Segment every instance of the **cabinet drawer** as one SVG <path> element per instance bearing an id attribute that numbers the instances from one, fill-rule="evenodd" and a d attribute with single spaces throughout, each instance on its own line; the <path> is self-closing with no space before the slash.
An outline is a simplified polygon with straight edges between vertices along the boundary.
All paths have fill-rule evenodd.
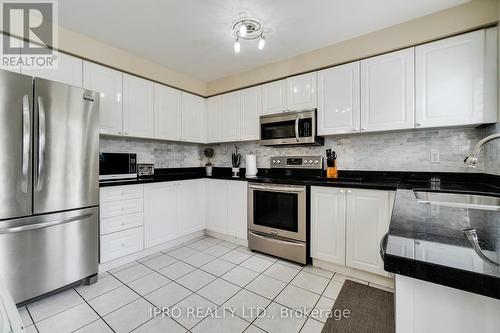
<path id="1" fill-rule="evenodd" d="M 100 207 L 100 215 L 101 219 L 123 215 L 125 215 L 142 212 L 143 210 L 143 198 L 139 199 L 135 199 L 119 201 L 115 201 L 101 204 Z"/>
<path id="2" fill-rule="evenodd" d="M 143 196 L 143 185 L 124 185 L 126 186 L 106 187 L 100 189 L 100 202 L 102 203 L 123 200 L 142 198 Z"/>
<path id="3" fill-rule="evenodd" d="M 100 256 L 101 262 L 105 262 L 136 252 L 143 250 L 143 227 L 135 228 L 106 235 L 100 237 Z"/>
<path id="4" fill-rule="evenodd" d="M 143 225 L 143 212 L 139 213 L 125 215 L 122 215 L 109 218 L 104 218 L 100 220 L 100 234 L 103 235 L 119 231 L 141 226 Z"/>

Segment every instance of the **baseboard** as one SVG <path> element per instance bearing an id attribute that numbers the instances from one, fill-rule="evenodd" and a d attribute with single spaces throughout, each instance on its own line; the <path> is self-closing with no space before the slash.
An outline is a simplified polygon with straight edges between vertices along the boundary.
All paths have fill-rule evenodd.
<path id="1" fill-rule="evenodd" d="M 205 235 L 220 239 L 234 243 L 244 246 L 248 246 L 248 242 L 247 240 L 231 236 L 216 232 L 211 230 L 205 229 Z"/>
<path id="2" fill-rule="evenodd" d="M 394 277 L 387 277 L 372 273 L 348 267 L 335 264 L 325 261 L 318 259 L 313 259 L 313 266 L 336 272 L 376 284 L 393 289 L 394 289 Z"/>
<path id="3" fill-rule="evenodd" d="M 205 235 L 205 230 L 201 230 L 164 243 L 158 245 L 150 248 L 145 249 L 139 252 L 134 253 L 105 263 L 99 264 L 99 273 L 101 273 L 120 266 L 129 263 L 133 261 L 155 253 L 181 244 L 183 243 Z"/>

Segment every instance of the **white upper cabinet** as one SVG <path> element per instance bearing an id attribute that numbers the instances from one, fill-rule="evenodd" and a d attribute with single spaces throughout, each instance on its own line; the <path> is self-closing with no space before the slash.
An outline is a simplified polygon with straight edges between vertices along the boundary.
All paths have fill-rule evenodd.
<path id="1" fill-rule="evenodd" d="M 485 30 L 481 30 L 421 45 L 416 47 L 416 127 L 435 127 L 496 122 L 496 28 Z"/>
<path id="2" fill-rule="evenodd" d="M 318 135 L 327 135 L 360 132 L 360 74 L 359 70 L 360 66 L 360 62 L 354 62 L 319 71 L 317 75 L 318 89 Z"/>
<path id="3" fill-rule="evenodd" d="M 122 72 L 114 70 L 110 68 L 93 63 L 84 61 L 83 66 L 83 88 L 95 91 L 100 92 L 100 133 L 112 135 L 123 135 L 123 130 L 122 77 Z"/>
<path id="4" fill-rule="evenodd" d="M 206 112 L 205 98 L 188 93 L 182 92 L 181 98 L 182 102 L 182 119 L 181 123 L 182 123 L 181 139 L 185 141 L 199 143 L 203 143 L 206 138 L 205 130 Z"/>
<path id="5" fill-rule="evenodd" d="M 262 86 L 257 86 L 241 90 L 241 128 L 240 139 L 244 141 L 245 140 L 258 140 L 260 131 L 260 123 L 259 118 L 262 113 Z"/>
<path id="6" fill-rule="evenodd" d="M 180 139 L 181 133 L 181 91 L 160 84 L 154 83 L 154 137 L 158 139 L 170 140 L 174 141 Z"/>
<path id="7" fill-rule="evenodd" d="M 124 135 L 134 137 L 153 138 L 154 134 L 153 126 L 154 122 L 153 118 L 154 90 L 153 82 L 134 76 L 127 74 L 123 74 L 123 119 Z"/>
<path id="8" fill-rule="evenodd" d="M 294 111 L 295 110 L 299 110 L 317 108 L 316 77 L 316 72 L 312 72 L 314 73 L 309 73 L 290 77 L 286 79 L 287 93 L 287 109 Z"/>
<path id="9" fill-rule="evenodd" d="M 54 81 L 79 87 L 83 87 L 83 75 L 82 73 L 83 63 L 82 59 L 60 52 L 57 53 L 58 61 L 57 68 L 53 69 L 32 69 L 21 66 L 21 73 Z"/>
<path id="10" fill-rule="evenodd" d="M 207 142 L 212 143 L 216 142 L 220 142 L 222 137 L 221 132 L 221 95 L 211 97 L 207 99 Z"/>
<path id="11" fill-rule="evenodd" d="M 15 37 L 11 37 L 4 34 L 0 33 L 0 42 L 2 42 L 3 44 L 4 38 L 9 38 L 8 42 L 11 43 L 11 47 L 15 47 L 20 46 L 21 40 Z M 6 70 L 8 71 L 20 73 L 21 71 L 21 65 L 5 67 L 1 61 L 0 63 L 0 69 Z M 15 53 L 17 54 L 15 55 L 20 55 L 20 51 Z"/>
<path id="12" fill-rule="evenodd" d="M 361 189 L 347 189 L 347 196 L 346 245 L 346 265 L 350 267 L 382 275 L 388 275 L 384 270 L 382 259 L 379 254 L 380 241 L 387 232 L 389 228 L 391 203 L 390 202 L 390 192 L 384 191 Z"/>
<path id="13" fill-rule="evenodd" d="M 361 61 L 361 131 L 380 131 L 406 129 L 414 127 L 414 48 L 405 49 L 366 59 Z"/>
<path id="14" fill-rule="evenodd" d="M 227 142 L 231 141 L 235 141 L 239 140 L 240 133 L 241 105 L 240 91 L 239 91 L 229 93 L 221 95 L 221 124 L 220 122 L 222 140 Z"/>
<path id="15" fill-rule="evenodd" d="M 345 264 L 345 242 L 346 190 L 341 188 L 319 187 L 311 187 L 311 257 L 344 266 Z"/>
<path id="16" fill-rule="evenodd" d="M 282 112 L 287 109 L 287 83 L 286 78 L 282 80 L 276 81 L 262 85 L 262 97 L 263 103 L 262 110 L 264 115 Z"/>

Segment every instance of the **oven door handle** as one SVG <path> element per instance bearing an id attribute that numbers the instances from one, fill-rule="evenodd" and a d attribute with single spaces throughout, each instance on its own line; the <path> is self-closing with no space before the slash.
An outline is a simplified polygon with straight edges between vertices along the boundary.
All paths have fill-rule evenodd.
<path id="1" fill-rule="evenodd" d="M 304 242 L 298 241 L 284 240 L 266 236 L 254 232 L 250 230 L 248 232 L 254 236 L 261 239 L 272 242 L 282 244 L 300 245 L 305 243 Z"/>
<path id="2" fill-rule="evenodd" d="M 295 137 L 297 142 L 299 142 L 300 139 L 299 134 L 299 122 L 301 117 L 299 116 L 301 115 L 297 115 L 296 119 L 295 120 Z"/>
<path id="3" fill-rule="evenodd" d="M 289 192 L 294 192 L 292 193 L 300 192 L 304 192 L 306 188 L 302 187 L 298 187 L 294 188 L 295 187 L 275 186 L 255 185 L 249 185 L 250 190 L 251 189 L 264 190 L 272 191 Z"/>

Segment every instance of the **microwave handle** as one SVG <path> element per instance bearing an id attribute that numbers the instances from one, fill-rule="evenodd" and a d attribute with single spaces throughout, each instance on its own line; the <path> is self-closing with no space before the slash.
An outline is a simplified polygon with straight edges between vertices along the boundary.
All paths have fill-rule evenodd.
<path id="1" fill-rule="evenodd" d="M 299 123 L 300 117 L 298 114 L 295 120 L 295 137 L 297 142 L 299 142 L 300 138 L 299 137 Z"/>

